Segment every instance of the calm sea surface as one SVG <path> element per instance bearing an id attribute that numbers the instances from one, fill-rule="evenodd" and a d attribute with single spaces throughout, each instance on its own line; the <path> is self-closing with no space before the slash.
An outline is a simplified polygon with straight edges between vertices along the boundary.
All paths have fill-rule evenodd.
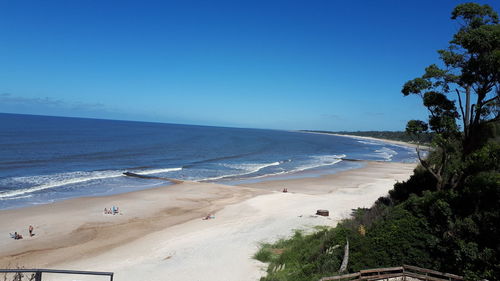
<path id="1" fill-rule="evenodd" d="M 122 176 L 125 171 L 146 175 L 198 181 L 204 181 L 234 184 L 240 182 L 257 181 L 263 179 L 295 176 L 301 171 L 342 170 L 359 167 L 359 163 L 341 160 L 352 159 L 407 162 L 414 161 L 416 156 L 412 149 L 380 142 L 317 134 L 271 130 L 213 127 L 140 122 L 38 116 L 11 114 L 0 114 L 0 209 L 13 208 L 46 203 L 64 199 L 84 196 L 113 194 L 165 185 L 164 181 L 133 178 Z"/>

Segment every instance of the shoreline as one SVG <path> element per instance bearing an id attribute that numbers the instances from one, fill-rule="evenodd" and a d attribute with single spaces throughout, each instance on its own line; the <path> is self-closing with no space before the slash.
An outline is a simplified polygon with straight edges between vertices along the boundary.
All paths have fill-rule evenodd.
<path id="1" fill-rule="evenodd" d="M 256 253 L 261 242 L 271 242 L 291 234 L 293 229 L 310 229 L 316 225 L 334 226 L 339 220 L 349 217 L 352 208 L 371 206 L 377 198 L 386 194 L 396 181 L 407 180 L 417 163 L 377 162 L 368 162 L 365 167 L 310 178 L 286 179 L 231 186 L 209 183 L 184 182 L 162 187 L 109 196 L 77 198 L 32 207 L 0 211 L 0 228 L 4 234 L 0 239 L 0 267 L 44 267 L 64 269 L 114 271 L 116 280 L 133 280 L 137 279 L 162 280 L 165 275 L 174 280 L 219 280 L 223 279 L 258 280 L 264 273 L 265 265 L 251 258 Z M 103 209 L 112 205 L 120 207 L 122 215 L 103 215 Z M 330 217 L 320 217 L 313 215 L 317 209 L 330 209 Z M 8 237 L 8 232 L 19 231 L 26 239 L 15 240 Z M 27 225 L 35 225 L 35 237 L 27 237 Z M 215 214 L 215 219 L 201 220 L 208 214 Z M 281 193 L 283 185 L 289 189 L 288 193 Z"/>
<path id="2" fill-rule="evenodd" d="M 396 145 L 409 147 L 413 148 L 417 148 L 424 150 L 428 150 L 432 149 L 429 146 L 425 145 L 420 145 L 412 143 L 387 139 L 371 137 L 363 136 L 349 135 L 334 133 L 317 132 L 309 131 L 297 131 L 299 132 L 317 134 L 328 135 L 332 135 L 341 137 L 345 137 L 362 140 L 369 140 L 383 142 Z"/>
<path id="3" fill-rule="evenodd" d="M 144 184 L 143 182 L 131 183 L 129 189 L 121 188 L 128 185 L 124 183 L 115 187 L 110 184 L 111 187 L 100 189 L 104 186 L 93 185 L 93 189 L 84 191 L 88 194 L 83 195 L 81 192 L 69 192 L 65 193 L 66 183 L 62 182 L 60 185 L 49 186 L 43 180 L 42 183 L 37 185 L 32 184 L 24 188 L 3 191 L 1 195 L 8 198 L 0 198 L 1 207 L 0 210 L 6 210 L 24 208 L 34 206 L 40 204 L 50 204 L 53 202 L 63 201 L 81 197 L 96 196 L 105 196 L 130 192 L 147 188 L 154 188 L 165 184 L 161 182 L 153 182 Z M 223 177 L 230 180 L 217 182 L 209 178 L 199 180 L 199 182 L 228 184 L 231 185 L 237 185 L 241 182 L 258 182 L 272 180 L 275 178 L 296 178 L 307 174 L 306 178 L 320 170 L 328 170 L 329 167 L 323 168 L 321 163 L 315 167 L 311 167 L 304 171 L 299 170 L 295 171 L 291 167 L 289 171 L 274 173 L 271 171 L 267 174 L 246 178 L 238 178 L 238 174 L 230 174 Z M 125 176 L 133 178 L 147 178 L 164 181 L 166 180 L 172 183 L 179 183 L 178 179 L 150 176 L 147 173 L 143 175 L 133 169 L 129 170 L 118 171 L 118 175 L 112 175 L 111 178 Z M 55 186 L 58 188 L 62 186 L 63 192 L 54 192 L 55 195 L 51 198 L 38 196 L 36 190 L 53 188 Z M 360 137 L 346 136 L 356 139 L 371 139 L 399 145 L 410 148 L 412 144 L 396 142 L 388 140 L 376 139 L 364 137 Z M 345 162 L 339 164 L 335 167 L 346 165 L 347 161 L 363 163 L 372 160 L 350 159 L 346 158 L 344 159 L 338 158 Z M 302 133 L 310 133 L 327 135 L 331 134 L 312 132 L 296 131 Z M 82 182 L 92 180 L 92 178 L 88 179 L 84 177 Z M 12 195 L 8 193 L 18 192 L 20 189 L 21 193 Z M 335 136 L 345 136 L 345 135 L 332 134 Z M 49 178 L 53 175 L 45 175 Z M 341 167 L 340 172 L 345 168 Z M 288 162 L 286 160 L 280 162 Z M 351 169 L 351 166 L 346 169 Z M 77 180 L 81 179 L 76 177 Z"/>

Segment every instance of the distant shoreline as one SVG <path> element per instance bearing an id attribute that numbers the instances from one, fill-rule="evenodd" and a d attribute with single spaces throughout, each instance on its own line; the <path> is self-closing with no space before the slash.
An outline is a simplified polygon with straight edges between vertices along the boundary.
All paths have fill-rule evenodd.
<path id="1" fill-rule="evenodd" d="M 333 133 L 314 131 L 301 130 L 297 132 L 308 133 L 317 134 L 328 135 L 332 135 L 342 137 L 346 137 L 355 139 L 379 141 L 397 145 L 409 147 L 422 149 L 425 150 L 430 150 L 430 147 L 427 145 L 421 145 L 413 143 L 402 141 L 393 140 L 381 138 L 363 136 L 353 135 L 347 134 Z"/>

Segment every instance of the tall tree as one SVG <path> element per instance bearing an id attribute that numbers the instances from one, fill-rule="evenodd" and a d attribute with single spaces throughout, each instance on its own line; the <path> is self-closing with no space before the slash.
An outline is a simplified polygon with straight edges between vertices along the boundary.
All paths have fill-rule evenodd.
<path id="1" fill-rule="evenodd" d="M 482 138 L 481 133 L 486 124 L 500 120 L 499 108 L 500 102 L 499 96 L 500 90 L 500 27 L 497 13 L 490 6 L 473 3 L 459 4 L 453 11 L 450 18 L 459 22 L 460 28 L 453 37 L 447 49 L 438 51 L 442 62 L 440 66 L 433 64 L 427 67 L 423 76 L 416 78 L 405 83 L 401 92 L 406 96 L 412 94 L 420 95 L 429 112 L 429 128 L 436 133 L 434 143 L 440 159 L 433 161 L 433 167 L 424 161 L 421 163 L 438 179 L 438 188 L 448 185 L 454 186 L 460 180 L 460 176 L 450 162 L 458 152 L 463 160 L 471 153 L 481 145 Z M 450 99 L 448 95 L 457 95 L 459 112 L 454 101 Z M 416 124 L 414 119 L 413 124 L 409 124 L 410 128 Z M 460 126 L 456 124 L 459 118 Z M 460 146 L 455 143 L 458 139 Z"/>

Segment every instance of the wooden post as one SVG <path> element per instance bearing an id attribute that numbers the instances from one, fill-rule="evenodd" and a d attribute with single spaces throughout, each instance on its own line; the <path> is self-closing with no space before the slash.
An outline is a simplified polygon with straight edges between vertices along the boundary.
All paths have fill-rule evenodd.
<path id="1" fill-rule="evenodd" d="M 318 209 L 316 215 L 327 216 L 329 216 L 329 211 L 327 210 L 320 209 L 319 211 Z"/>
<path id="2" fill-rule="evenodd" d="M 35 281 L 42 281 L 42 273 L 41 271 L 37 271 L 35 274 Z"/>

